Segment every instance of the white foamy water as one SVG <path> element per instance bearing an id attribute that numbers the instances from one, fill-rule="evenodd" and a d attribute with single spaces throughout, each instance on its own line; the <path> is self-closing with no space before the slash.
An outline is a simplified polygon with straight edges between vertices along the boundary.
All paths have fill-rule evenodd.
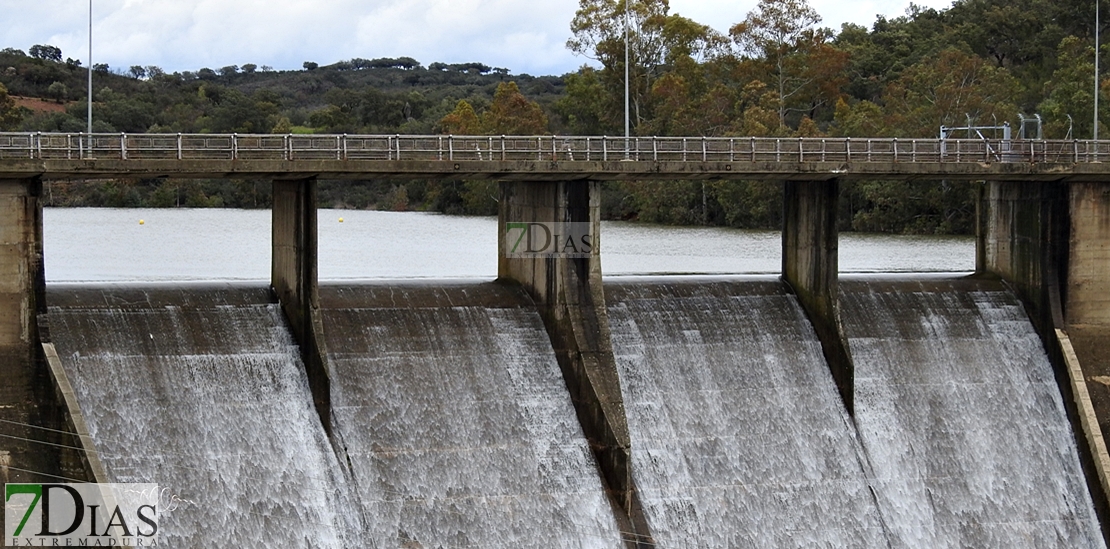
<path id="1" fill-rule="evenodd" d="M 345 548 L 361 544 L 357 508 L 345 494 L 346 483 L 314 409 L 298 350 L 285 329 L 281 311 L 273 304 L 226 303 L 221 290 L 181 292 L 174 299 L 149 306 L 147 292 L 86 289 L 66 292 L 83 298 L 52 296 L 77 307 L 51 308 L 48 316 L 58 353 L 75 389 L 96 448 L 112 482 L 157 483 L 166 493 L 179 499 L 179 509 L 160 509 L 158 543 L 167 547 L 263 546 Z"/>
<path id="2" fill-rule="evenodd" d="M 943 548 L 980 547 L 1048 548 L 1105 547 L 1079 462 L 1074 437 L 1049 360 L 1019 300 L 999 283 L 964 281 L 891 282 L 863 279 L 841 284 L 842 315 L 855 365 L 857 421 L 861 439 L 874 468 L 876 492 L 897 546 Z"/>
<path id="3" fill-rule="evenodd" d="M 333 376 L 332 395 L 336 421 L 335 432 L 350 459 L 370 538 L 385 547 L 614 548 L 623 546 L 595 461 L 580 427 L 541 319 L 521 290 L 487 283 L 439 288 L 386 285 L 322 289 L 323 317 Z"/>
<path id="4" fill-rule="evenodd" d="M 776 279 L 740 281 L 682 280 L 606 284 L 613 344 L 619 368 L 633 446 L 633 469 L 653 532 L 661 547 L 886 547 L 888 538 L 870 490 L 864 462 L 850 419 L 825 364 L 820 345 L 801 307 Z"/>

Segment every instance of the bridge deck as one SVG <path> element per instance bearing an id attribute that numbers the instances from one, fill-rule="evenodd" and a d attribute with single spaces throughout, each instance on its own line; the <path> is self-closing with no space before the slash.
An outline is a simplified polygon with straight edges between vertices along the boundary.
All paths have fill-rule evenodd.
<path id="1" fill-rule="evenodd" d="M 903 179 L 1104 180 L 1110 173 L 1110 141 L 1070 141 L 808 138 L 608 137 L 520 136 L 460 136 L 92 134 L 0 133 L 0 178 L 42 177 L 49 179 L 117 177 L 244 178 L 290 179 L 316 176 L 332 179 L 403 178 L 488 178 L 512 180 L 621 179 L 700 179 L 704 178 L 808 180 L 839 179 Z"/>

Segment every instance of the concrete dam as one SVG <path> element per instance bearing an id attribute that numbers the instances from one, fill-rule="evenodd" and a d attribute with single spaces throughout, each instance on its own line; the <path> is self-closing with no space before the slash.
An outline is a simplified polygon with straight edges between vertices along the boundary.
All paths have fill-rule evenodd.
<path id="1" fill-rule="evenodd" d="M 785 181 L 782 276 L 601 277 L 601 245 L 579 255 L 510 253 L 502 230 L 497 281 L 389 281 L 341 284 L 317 282 L 315 179 L 274 180 L 271 284 L 199 284 L 46 285 L 42 276 L 41 182 L 36 178 L 6 181 L 0 242 L 7 274 L 0 299 L 12 305 L 0 320 L 3 366 L 1 471 L 5 482 L 158 482 L 174 495 L 160 516 L 159 543 L 165 546 L 396 547 L 1107 547 L 1109 459 L 1102 436 L 1110 422 L 1110 388 L 1097 380 L 1110 373 L 1110 187 L 1089 180 L 1025 181 L 1006 169 L 980 186 L 976 275 L 837 275 L 837 178 Z M 591 180 L 501 182 L 499 224 L 572 223 L 600 236 L 599 185 Z"/>
<path id="2" fill-rule="evenodd" d="M 48 290 L 50 335 L 72 384 L 106 474 L 115 483 L 153 479 L 189 494 L 179 508 L 164 514 L 162 542 L 171 547 L 210 546 L 232 538 L 288 547 L 613 547 L 639 540 L 618 517 L 577 419 L 542 320 L 527 295 L 517 287 L 494 283 L 438 285 L 414 282 L 321 287 L 321 307 L 332 374 L 333 442 L 319 422 L 296 345 L 266 287 L 59 287 Z M 1000 282 L 965 279 L 845 281 L 843 318 L 857 365 L 856 419 L 849 416 L 821 354 L 821 346 L 802 308 L 779 280 L 765 278 L 621 281 L 605 287 L 632 448 L 632 472 L 656 547 L 733 547 L 809 546 L 848 547 L 1103 547 L 1101 532 L 1051 365 L 1020 303 Z"/>

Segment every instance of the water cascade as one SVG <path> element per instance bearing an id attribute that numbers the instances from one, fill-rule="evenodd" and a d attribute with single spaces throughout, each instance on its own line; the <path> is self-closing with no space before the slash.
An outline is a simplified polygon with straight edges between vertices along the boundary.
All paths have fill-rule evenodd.
<path id="1" fill-rule="evenodd" d="M 178 286 L 171 290 L 152 287 L 51 287 L 48 318 L 55 346 L 73 384 L 110 482 L 158 483 L 165 492 L 159 525 L 159 545 L 170 547 L 212 547 L 250 544 L 273 547 L 358 547 L 361 518 L 343 491 L 346 482 L 314 409 L 298 350 L 289 335 L 280 311 L 264 288 Z"/>
<path id="2" fill-rule="evenodd" d="M 840 282 L 842 315 L 856 367 L 856 406 L 860 437 L 874 469 L 876 494 L 898 546 L 942 548 L 951 547 L 1105 547 L 1081 469 L 1073 435 L 1048 357 L 1019 300 L 999 282 L 970 279 L 889 280 L 863 278 Z"/>
<path id="3" fill-rule="evenodd" d="M 320 291 L 330 367 L 336 438 L 351 465 L 371 538 L 377 546 L 518 548 L 522 547 L 622 547 L 620 533 L 594 461 L 580 427 L 543 324 L 530 299 L 518 288 L 482 282 L 447 286 L 382 284 L 353 287 L 322 286 Z"/>
<path id="4" fill-rule="evenodd" d="M 801 307 L 777 279 L 766 278 L 741 280 L 685 279 L 637 280 L 605 284 L 613 342 L 620 370 L 633 446 L 634 472 L 659 547 L 886 547 L 888 537 L 867 481 L 866 468 L 851 422 L 823 359 L 821 346 Z"/>

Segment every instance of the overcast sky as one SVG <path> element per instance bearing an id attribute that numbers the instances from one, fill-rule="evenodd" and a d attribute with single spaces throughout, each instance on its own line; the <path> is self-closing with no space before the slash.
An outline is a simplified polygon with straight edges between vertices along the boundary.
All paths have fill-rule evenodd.
<path id="1" fill-rule="evenodd" d="M 564 74 L 589 61 L 573 55 L 564 47 L 578 0 L 93 0 L 94 62 L 121 69 L 134 65 L 157 65 L 170 72 L 246 64 L 269 65 L 277 69 L 300 69 L 304 61 L 315 61 L 322 65 L 352 58 L 413 57 L 425 65 L 438 61 L 453 63 L 474 61 L 533 75 Z M 25 51 L 37 43 L 60 47 L 64 56 L 88 62 L 88 4 L 87 0 L 0 0 L 0 49 L 11 46 Z M 911 0 L 809 0 L 828 26 L 837 29 L 846 21 L 870 27 L 879 13 L 889 17 L 903 15 Z M 726 32 L 756 5 L 757 0 L 671 0 L 671 11 Z M 918 5 L 947 8 L 952 0 L 917 0 Z"/>

